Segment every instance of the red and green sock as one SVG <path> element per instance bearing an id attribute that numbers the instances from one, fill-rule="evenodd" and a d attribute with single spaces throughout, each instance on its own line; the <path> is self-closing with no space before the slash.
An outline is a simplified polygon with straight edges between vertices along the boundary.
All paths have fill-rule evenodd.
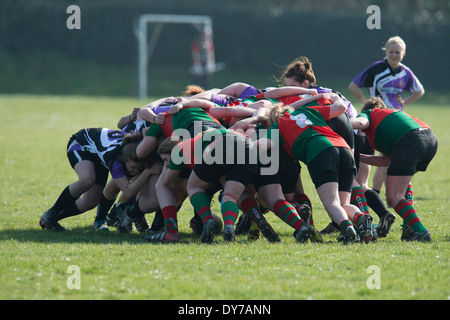
<path id="1" fill-rule="evenodd" d="M 247 198 L 241 202 L 241 208 L 244 213 L 249 214 L 253 221 L 259 226 L 261 221 L 265 220 L 265 219 L 261 211 L 260 206 L 256 199 L 252 197 L 248 197 L 250 198 Z"/>
<path id="2" fill-rule="evenodd" d="M 351 197 L 350 203 L 354 205 L 359 208 L 362 213 L 368 214 L 369 210 L 367 202 L 364 191 L 363 191 L 362 187 L 358 186 L 352 188 Z"/>
<path id="3" fill-rule="evenodd" d="M 307 204 L 311 209 L 312 211 L 312 204 L 309 198 L 306 194 L 300 193 L 302 194 L 299 194 L 295 195 L 293 200 L 299 204 Z"/>
<path id="4" fill-rule="evenodd" d="M 362 218 L 365 214 L 366 213 L 358 212 L 354 215 L 353 220 L 353 221 L 358 227 L 359 223 L 360 218 Z"/>
<path id="5" fill-rule="evenodd" d="M 423 225 L 420 220 L 412 204 L 406 199 L 401 199 L 396 205 L 394 209 L 400 216 L 404 221 L 404 226 L 407 225 L 411 227 L 414 231 L 421 233 L 425 232 L 427 230 Z"/>
<path id="6" fill-rule="evenodd" d="M 285 200 L 279 199 L 274 205 L 273 212 L 281 219 L 296 230 L 300 229 L 303 222 L 298 214 L 296 210 L 290 203 Z"/>
<path id="7" fill-rule="evenodd" d="M 201 191 L 192 195 L 190 199 L 192 205 L 195 211 L 201 218 L 204 224 L 205 222 L 213 218 L 212 217 L 210 205 L 210 200 L 206 193 L 202 191 Z"/>
<path id="8" fill-rule="evenodd" d="M 224 225 L 226 225 L 230 224 L 234 226 L 235 223 L 237 219 L 239 212 L 239 208 L 237 204 L 233 201 L 227 201 L 222 203 L 221 208 L 221 212 L 223 217 Z"/>
<path id="9" fill-rule="evenodd" d="M 161 209 L 164 220 L 164 225 L 168 232 L 172 234 L 176 233 L 178 232 L 177 217 L 177 207 L 175 206 L 167 206 Z"/>
<path id="10" fill-rule="evenodd" d="M 339 227 L 340 226 L 341 231 L 343 231 L 344 232 L 348 227 L 353 226 L 353 222 L 349 220 L 344 220 L 340 223 Z"/>
<path id="11" fill-rule="evenodd" d="M 413 201 L 414 195 L 413 187 L 411 183 L 409 183 L 409 184 L 406 191 L 405 195 L 405 199 L 409 201 L 411 205 L 413 205 Z"/>

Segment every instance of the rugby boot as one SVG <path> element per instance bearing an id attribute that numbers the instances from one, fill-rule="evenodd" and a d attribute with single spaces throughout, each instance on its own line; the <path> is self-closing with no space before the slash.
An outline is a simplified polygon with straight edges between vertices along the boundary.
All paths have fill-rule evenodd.
<path id="1" fill-rule="evenodd" d="M 204 243 L 212 243 L 218 227 L 217 223 L 214 219 L 210 219 L 204 223 L 203 228 L 201 239 L 201 242 Z"/>
<path id="2" fill-rule="evenodd" d="M 179 232 L 171 233 L 164 227 L 164 228 L 158 231 L 153 231 L 149 232 L 147 236 L 144 237 L 145 240 L 152 243 L 175 243 L 180 241 Z"/>
<path id="3" fill-rule="evenodd" d="M 383 238 L 387 236 L 393 224 L 396 220 L 396 216 L 392 213 L 391 212 L 387 212 L 380 220 L 378 225 L 377 226 L 377 233 L 378 237 Z"/>
<path id="4" fill-rule="evenodd" d="M 373 237 L 372 228 L 372 224 L 373 218 L 370 214 L 365 214 L 359 219 L 358 224 L 358 229 L 359 237 L 361 242 L 363 241 L 366 243 L 370 243 Z"/>
<path id="5" fill-rule="evenodd" d="M 310 225 L 306 223 L 302 223 L 302 224 L 299 230 L 296 230 L 294 233 L 295 239 L 296 237 L 297 242 L 303 243 L 307 243 L 308 240 L 313 236 L 313 232 Z"/>
<path id="6" fill-rule="evenodd" d="M 355 229 L 354 230 L 353 226 L 348 226 L 342 234 L 342 239 L 343 245 L 347 245 L 348 243 L 352 243 L 356 241 L 357 235 Z"/>
<path id="7" fill-rule="evenodd" d="M 404 241 L 410 242 L 410 241 L 431 242 L 432 240 L 430 232 L 427 230 L 422 233 L 413 230 L 410 226 L 407 226 L 402 229 L 401 240 Z"/>
<path id="8" fill-rule="evenodd" d="M 48 209 L 41 217 L 39 223 L 42 229 L 51 229 L 51 228 L 56 221 L 57 220 L 58 212 L 57 212 L 53 209 Z"/>
<path id="9" fill-rule="evenodd" d="M 223 237 L 224 241 L 228 241 L 232 242 L 235 241 L 235 230 L 233 225 L 229 224 L 228 224 L 224 226 L 223 233 Z"/>

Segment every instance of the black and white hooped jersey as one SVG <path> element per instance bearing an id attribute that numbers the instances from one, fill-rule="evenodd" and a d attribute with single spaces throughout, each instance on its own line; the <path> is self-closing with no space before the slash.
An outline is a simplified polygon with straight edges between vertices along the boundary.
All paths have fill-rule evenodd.
<path id="1" fill-rule="evenodd" d="M 98 156 L 102 164 L 105 168 L 110 169 L 113 161 L 117 160 L 121 153 L 121 146 L 125 133 L 119 130 L 115 130 L 104 128 L 85 128 L 72 135 L 75 141 L 69 145 L 67 152 L 74 151 L 83 151 L 91 153 Z"/>

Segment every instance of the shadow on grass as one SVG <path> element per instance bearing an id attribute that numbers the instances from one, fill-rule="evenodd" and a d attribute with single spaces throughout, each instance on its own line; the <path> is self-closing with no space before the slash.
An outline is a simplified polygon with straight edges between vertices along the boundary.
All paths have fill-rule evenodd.
<path id="1" fill-rule="evenodd" d="M 25 243 L 29 242 L 34 243 L 63 243 L 98 244 L 128 244 L 167 245 L 171 244 L 150 243 L 145 240 L 146 233 L 141 234 L 134 230 L 130 235 L 120 233 L 114 228 L 110 228 L 110 231 L 96 231 L 90 226 L 84 226 L 82 227 L 75 227 L 66 232 L 58 232 L 50 230 L 43 230 L 35 228 L 23 229 L 10 229 L 0 230 L 0 242 L 11 240 Z M 201 236 L 190 232 L 186 232 L 180 231 L 180 241 L 175 245 L 190 245 L 194 244 L 201 245 L 227 245 L 228 243 L 224 241 L 221 234 L 216 235 L 212 244 L 202 244 L 200 240 Z M 236 241 L 229 244 L 249 244 L 255 242 L 248 239 L 247 235 L 236 236 Z M 266 241 L 262 235 L 258 241 Z"/>
<path id="2" fill-rule="evenodd" d="M 32 229 L 12 229 L 0 230 L 0 242 L 10 240 L 18 241 L 24 243 L 28 242 L 41 243 L 59 243 L 112 244 L 150 244 L 144 238 L 146 233 L 140 234 L 134 230 L 131 234 L 123 234 L 112 228 L 108 231 L 99 231 L 93 230 L 91 226 L 89 226 L 72 228 L 71 231 L 63 232 L 58 232 L 50 230 Z M 192 233 L 186 233 L 180 232 L 180 236 L 181 240 L 178 244 L 200 243 L 200 236 Z"/>

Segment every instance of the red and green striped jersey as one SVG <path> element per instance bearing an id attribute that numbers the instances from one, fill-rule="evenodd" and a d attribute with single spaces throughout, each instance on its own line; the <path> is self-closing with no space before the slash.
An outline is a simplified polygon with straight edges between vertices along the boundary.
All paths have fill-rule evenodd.
<path id="1" fill-rule="evenodd" d="M 157 138 L 164 137 L 170 137 L 174 130 L 179 129 L 186 129 L 196 121 L 207 121 L 219 123 L 220 125 L 219 121 L 210 115 L 207 110 L 197 107 L 188 107 L 181 109 L 178 113 L 171 115 L 166 112 L 164 124 L 160 125 L 158 124 L 151 124 L 147 132 L 146 136 L 152 136 Z"/>
<path id="2" fill-rule="evenodd" d="M 178 170 L 182 170 L 184 167 L 192 169 L 194 168 L 196 164 L 204 163 L 214 148 L 214 145 L 223 139 L 225 139 L 225 135 L 230 136 L 236 136 L 248 138 L 247 136 L 227 129 L 214 129 L 216 130 L 207 131 L 191 139 L 180 142 L 172 151 L 170 160 L 169 169 Z M 224 153 L 223 156 L 227 156 Z"/>
<path id="3" fill-rule="evenodd" d="M 269 139 L 278 131 L 272 131 L 272 129 L 278 129 L 280 143 L 291 156 L 307 164 L 326 148 L 333 147 L 341 147 L 350 148 L 343 138 L 338 135 L 328 126 L 326 121 L 330 121 L 330 101 L 323 99 L 312 102 L 292 112 L 286 111 L 280 119 L 269 127 L 267 136 Z"/>
<path id="4" fill-rule="evenodd" d="M 387 109 L 380 109 L 376 108 L 374 109 L 366 110 L 356 117 L 363 117 L 369 120 L 370 124 L 368 128 L 364 130 L 369 141 L 372 147 L 386 155 L 391 155 L 394 145 L 398 141 L 407 133 L 413 130 L 421 128 L 429 128 L 429 126 L 424 122 L 402 111 Z"/>

